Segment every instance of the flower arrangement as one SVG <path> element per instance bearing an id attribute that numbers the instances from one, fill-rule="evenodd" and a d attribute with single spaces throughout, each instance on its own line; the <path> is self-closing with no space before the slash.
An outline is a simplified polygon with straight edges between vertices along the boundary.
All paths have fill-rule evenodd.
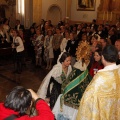
<path id="1" fill-rule="evenodd" d="M 81 61 L 81 60 L 85 62 L 87 65 L 90 59 L 90 46 L 88 42 L 84 41 L 83 41 L 81 42 L 80 42 L 77 49 L 76 50 L 76 57 L 77 61 Z"/>

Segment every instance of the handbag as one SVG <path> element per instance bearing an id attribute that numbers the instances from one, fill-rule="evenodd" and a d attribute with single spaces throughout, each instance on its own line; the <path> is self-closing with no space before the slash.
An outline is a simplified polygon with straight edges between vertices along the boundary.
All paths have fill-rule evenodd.
<path id="1" fill-rule="evenodd" d="M 58 114 L 57 116 L 57 120 L 70 120 L 70 118 L 67 118 L 69 117 L 62 114 Z"/>
<path id="2" fill-rule="evenodd" d="M 3 120 L 13 120 L 17 118 L 18 118 L 18 116 L 13 114 L 8 117 Z"/>

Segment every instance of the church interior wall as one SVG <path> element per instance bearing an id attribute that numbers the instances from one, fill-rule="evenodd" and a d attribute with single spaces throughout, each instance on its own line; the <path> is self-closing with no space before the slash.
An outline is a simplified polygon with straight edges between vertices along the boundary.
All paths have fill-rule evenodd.
<path id="1" fill-rule="evenodd" d="M 50 7 L 51 6 L 55 6 L 53 5 L 60 7 L 61 11 L 61 19 L 64 19 L 66 15 L 66 11 L 65 8 L 66 8 L 65 4 L 66 0 L 43 0 L 42 3 L 42 18 L 46 20 L 47 20 L 47 13 Z"/>
<path id="2" fill-rule="evenodd" d="M 3 5 L 5 10 L 5 17 L 9 19 L 10 23 L 10 26 L 13 27 L 15 23 L 16 15 L 16 7 L 14 6 L 8 5 L 5 0 L 0 0 L 0 6 Z M 2 14 L 4 13 L 0 13 Z M 0 11 L 1 12 L 3 11 Z"/>
<path id="3" fill-rule="evenodd" d="M 51 9 L 49 8 L 54 7 L 55 9 L 53 10 L 60 10 L 60 15 L 55 15 L 54 14 L 55 18 L 60 16 L 60 20 L 62 20 L 66 17 L 68 17 L 72 24 L 74 23 L 85 22 L 89 23 L 90 22 L 94 19 L 98 19 L 96 20 L 98 21 L 102 20 L 102 17 L 104 12 L 102 11 L 98 11 L 98 8 L 100 4 L 101 0 L 95 0 L 95 10 L 93 11 L 77 10 L 77 0 L 25 0 L 25 8 L 24 21 L 23 23 L 21 19 L 22 24 L 24 24 L 26 28 L 29 28 L 32 23 L 35 22 L 38 24 L 40 24 L 40 20 L 42 19 L 47 20 L 51 17 L 48 17 L 48 15 Z M 10 19 L 10 25 L 13 26 L 14 26 L 15 22 L 15 19 L 19 19 L 19 17 L 17 15 L 16 8 L 17 10 L 16 6 L 12 6 L 14 7 L 9 6 L 9 7 L 5 9 L 5 13 L 7 18 Z M 116 23 L 116 16 L 120 13 L 116 13 L 116 15 L 113 11 L 113 18 L 115 18 L 114 23 Z M 6 0 L 1 0 L 0 5 L 2 4 L 7 5 L 5 1 Z M 57 6 L 59 8 L 57 9 L 56 8 Z M 58 12 L 54 13 L 57 14 L 57 13 Z M 100 12 L 102 13 L 97 13 Z M 98 17 L 100 16 L 101 18 Z M 110 12 L 109 13 L 110 15 Z"/>
<path id="4" fill-rule="evenodd" d="M 70 18 L 72 22 L 81 22 L 79 21 L 86 22 L 91 22 L 92 20 L 97 18 L 97 9 L 100 3 L 100 0 L 96 0 L 95 3 L 96 1 L 95 6 L 95 11 L 81 11 L 79 10 L 78 12 L 77 8 L 77 4 L 76 6 L 77 2 L 74 0 L 72 0 L 71 9 L 71 18 Z"/>

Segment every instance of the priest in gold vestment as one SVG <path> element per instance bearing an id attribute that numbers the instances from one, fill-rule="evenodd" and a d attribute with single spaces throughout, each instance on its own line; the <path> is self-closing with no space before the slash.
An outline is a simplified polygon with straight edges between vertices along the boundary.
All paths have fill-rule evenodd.
<path id="1" fill-rule="evenodd" d="M 105 47 L 102 53 L 102 62 L 104 65 L 105 66 L 104 69 L 98 71 L 98 73 L 96 74 L 91 82 L 86 89 L 81 100 L 77 116 L 76 120 L 120 120 L 120 66 L 118 66 L 116 65 L 117 55 L 117 51 L 114 46 L 110 45 Z"/>

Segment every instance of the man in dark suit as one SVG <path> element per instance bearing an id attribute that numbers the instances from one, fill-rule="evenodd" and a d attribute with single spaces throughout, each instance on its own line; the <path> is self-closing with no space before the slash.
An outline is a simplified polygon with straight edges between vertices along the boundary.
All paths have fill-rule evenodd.
<path id="1" fill-rule="evenodd" d="M 86 31 L 87 37 L 88 37 L 92 35 L 92 32 L 90 26 L 88 26 L 86 27 Z"/>
<path id="2" fill-rule="evenodd" d="M 97 30 L 97 26 L 98 27 L 96 23 L 96 21 L 97 20 L 93 19 L 91 24 L 90 25 L 91 30 L 95 29 L 96 30 Z"/>
<path id="3" fill-rule="evenodd" d="M 97 33 L 100 37 L 107 37 L 107 35 L 106 35 L 104 30 L 104 26 L 105 25 L 101 24 L 98 26 Z"/>
<path id="4" fill-rule="evenodd" d="M 118 51 L 118 59 L 116 63 L 116 64 L 120 64 L 120 39 L 119 39 L 115 41 L 115 46 Z"/>
<path id="5" fill-rule="evenodd" d="M 77 29 L 77 37 L 78 41 L 80 41 L 82 37 L 83 32 L 82 31 L 82 25 L 80 24 L 78 24 Z"/>
<path id="6" fill-rule="evenodd" d="M 78 46 L 79 41 L 75 39 L 75 37 L 74 33 L 70 33 L 70 40 L 68 40 L 67 44 L 65 50 L 66 48 L 67 53 L 68 51 L 72 57 L 71 63 L 72 67 L 76 61 L 76 49 Z"/>
<path id="7" fill-rule="evenodd" d="M 112 45 L 115 45 L 115 41 L 116 41 L 118 37 L 117 38 L 117 33 L 115 28 L 111 28 L 108 33 L 108 39 L 110 39 Z"/>
<path id="8" fill-rule="evenodd" d="M 20 30 L 21 28 L 24 32 L 24 25 L 22 25 L 20 24 L 20 20 L 16 20 L 16 24 L 15 29 Z"/>

